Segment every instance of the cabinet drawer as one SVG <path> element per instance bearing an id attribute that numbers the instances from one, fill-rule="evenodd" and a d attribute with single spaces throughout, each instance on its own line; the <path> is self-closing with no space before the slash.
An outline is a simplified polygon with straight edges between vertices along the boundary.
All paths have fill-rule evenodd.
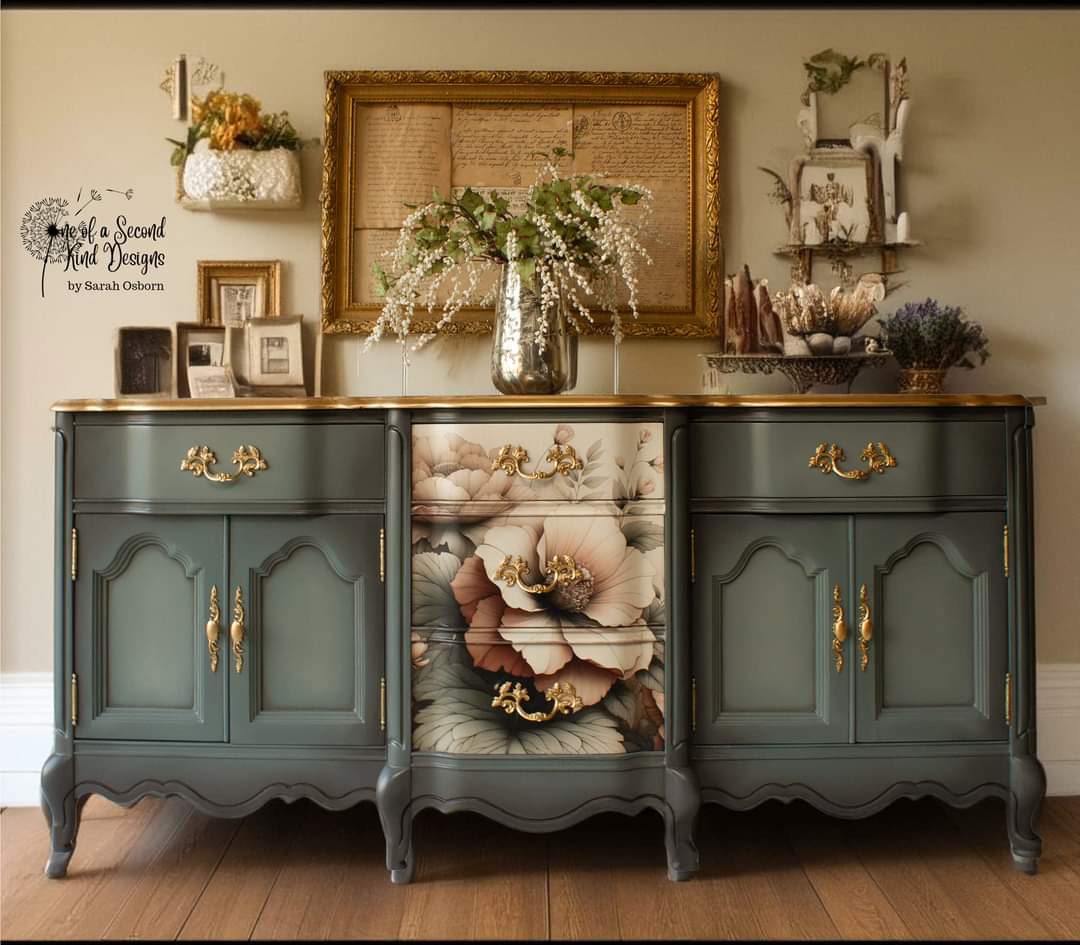
<path id="1" fill-rule="evenodd" d="M 234 423 L 175 425 L 166 424 L 82 425 L 75 427 L 75 499 L 210 502 L 357 500 L 382 498 L 385 493 L 384 430 L 380 424 L 238 422 Z M 251 475 L 240 474 L 233 455 L 241 446 L 257 448 L 259 457 L 248 458 Z M 206 446 L 213 453 L 213 464 L 206 455 L 189 457 L 189 450 Z"/>
<path id="2" fill-rule="evenodd" d="M 701 498 L 833 498 L 967 495 L 972 496 L 1004 495 L 1006 483 L 1005 432 L 1000 421 L 883 421 L 860 419 L 840 421 L 697 422 L 692 425 L 691 452 L 691 494 Z M 834 444 L 844 457 L 835 452 L 829 455 Z M 869 443 L 874 453 L 866 452 Z"/>
<path id="3" fill-rule="evenodd" d="M 412 426 L 412 497 L 415 511 L 434 517 L 453 515 L 473 519 L 503 512 L 510 504 L 532 501 L 580 502 L 664 499 L 663 424 L 658 422 L 569 422 L 534 423 L 422 423 Z"/>
<path id="4" fill-rule="evenodd" d="M 663 749 L 664 734 L 664 645 L 659 639 L 620 644 L 616 655 L 599 666 L 579 657 L 567 647 L 549 644 L 521 648 L 472 640 L 448 641 L 438 632 L 414 630 L 412 644 L 413 750 L 471 754 L 599 755 Z M 554 703 L 543 695 L 556 683 L 571 687 L 581 703 L 567 715 L 554 710 Z M 528 697 L 514 696 L 518 685 Z"/>
<path id="5" fill-rule="evenodd" d="M 546 504 L 562 514 L 528 516 L 506 515 L 470 524 L 413 522 L 412 617 L 413 627 L 504 632 L 511 640 L 524 639 L 560 641 L 596 635 L 610 642 L 622 637 L 633 638 L 665 625 L 664 518 L 656 515 L 591 515 L 579 506 L 576 514 L 566 514 L 566 506 Z"/>

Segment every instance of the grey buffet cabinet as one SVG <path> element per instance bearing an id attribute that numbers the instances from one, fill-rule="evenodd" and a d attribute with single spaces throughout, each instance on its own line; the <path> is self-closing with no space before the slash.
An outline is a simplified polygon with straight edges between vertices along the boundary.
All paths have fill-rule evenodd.
<path id="1" fill-rule="evenodd" d="M 179 795 L 210 815 L 243 816 L 273 798 L 308 798 L 332 810 L 374 800 L 380 814 L 392 881 L 408 882 L 414 866 L 411 820 L 423 808 L 476 811 L 528 832 L 558 830 L 596 812 L 656 810 L 664 817 L 669 877 L 684 880 L 698 869 L 694 822 L 702 801 L 744 810 L 770 799 L 801 799 L 835 816 L 865 817 L 900 797 L 932 796 L 961 807 L 991 796 L 1005 800 L 1007 837 L 1018 868 L 1033 871 L 1042 846 L 1034 826 L 1046 783 L 1036 755 L 1031 436 L 1035 401 L 1018 396 L 564 397 L 520 397 L 194 401 L 73 401 L 56 404 L 55 747 L 42 772 L 42 805 L 52 833 L 47 875 L 63 876 L 74 851 L 81 805 L 93 793 L 127 805 L 146 795 Z"/>

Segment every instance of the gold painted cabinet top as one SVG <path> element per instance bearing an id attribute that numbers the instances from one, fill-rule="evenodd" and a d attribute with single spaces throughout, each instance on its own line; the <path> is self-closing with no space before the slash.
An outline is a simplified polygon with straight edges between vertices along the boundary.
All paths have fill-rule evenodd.
<path id="1" fill-rule="evenodd" d="M 140 412 L 409 409 L 589 408 L 596 409 L 681 407 L 700 408 L 830 408 L 885 407 L 889 408 L 964 407 L 1017 407 L 1046 405 L 1046 397 L 1015 394 L 942 394 L 938 395 L 886 394 L 757 395 L 653 394 L 616 395 L 566 394 L 549 396 L 495 395 L 446 396 L 430 395 L 415 396 L 201 399 L 124 398 L 120 399 L 76 399 L 56 401 L 51 409 L 56 412 Z"/>

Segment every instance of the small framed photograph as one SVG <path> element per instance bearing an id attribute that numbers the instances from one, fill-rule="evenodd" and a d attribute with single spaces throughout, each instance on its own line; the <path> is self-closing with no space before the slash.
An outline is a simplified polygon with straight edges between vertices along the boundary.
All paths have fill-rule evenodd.
<path id="1" fill-rule="evenodd" d="M 132 396 L 147 397 L 168 397 L 172 391 L 173 371 L 173 339 L 170 328 L 125 326 L 118 329 L 116 352 L 116 392 L 118 397 Z"/>
<path id="2" fill-rule="evenodd" d="M 236 395 L 225 365 L 225 327 L 182 322 L 176 324 L 176 391 L 179 398 L 198 397 L 231 397 Z M 205 393 L 208 386 L 214 393 Z"/>
<path id="3" fill-rule="evenodd" d="M 793 244 L 809 246 L 833 243 L 864 243 L 881 241 L 880 220 L 873 164 L 868 154 L 849 148 L 813 148 L 791 162 L 790 189 L 793 196 L 793 204 L 790 236 Z"/>
<path id="4" fill-rule="evenodd" d="M 232 370 L 238 384 L 258 395 L 277 395 L 304 394 L 304 383 L 302 340 L 302 315 L 276 318 L 257 318 L 249 320 L 241 326 L 226 326 L 225 362 Z"/>
<path id="5" fill-rule="evenodd" d="M 264 261 L 199 261 L 197 277 L 199 319 L 201 324 L 229 327 L 239 327 L 254 318 L 276 317 L 280 311 L 280 260 Z"/>

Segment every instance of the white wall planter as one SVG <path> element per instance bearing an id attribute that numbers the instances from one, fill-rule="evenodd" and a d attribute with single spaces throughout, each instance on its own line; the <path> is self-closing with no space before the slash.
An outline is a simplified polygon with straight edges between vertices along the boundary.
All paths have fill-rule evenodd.
<path id="1" fill-rule="evenodd" d="M 178 190 L 178 201 L 184 208 L 202 210 L 231 209 L 295 209 L 301 207 L 302 199 L 299 153 L 293 150 L 279 148 L 265 151 L 247 150 L 220 151 L 212 150 L 194 151 L 185 161 Z"/>

